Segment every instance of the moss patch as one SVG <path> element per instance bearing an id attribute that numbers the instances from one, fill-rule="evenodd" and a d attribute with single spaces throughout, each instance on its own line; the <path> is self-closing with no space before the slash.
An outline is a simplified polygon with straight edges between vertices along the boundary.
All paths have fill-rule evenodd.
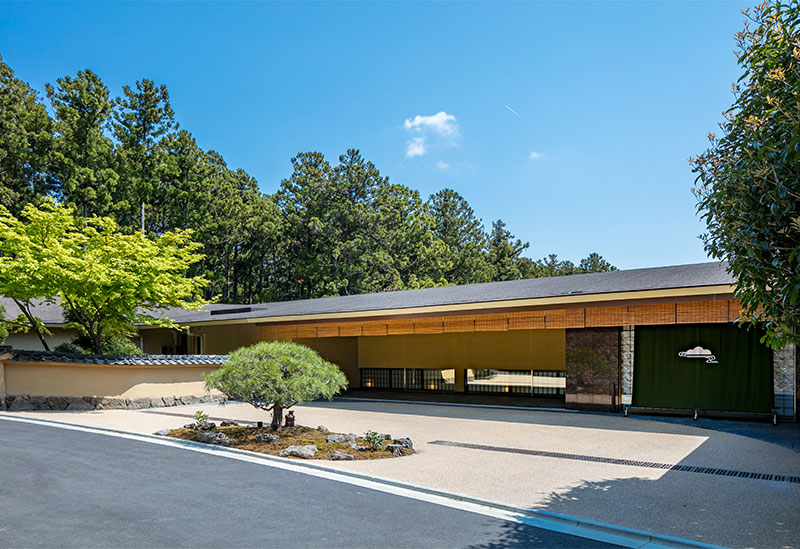
<path id="1" fill-rule="evenodd" d="M 315 445 L 318 450 L 313 459 L 324 460 L 331 460 L 334 451 L 341 451 L 352 455 L 355 460 L 364 460 L 390 458 L 395 457 L 391 452 L 384 450 L 373 451 L 369 450 L 363 451 L 355 450 L 344 444 L 330 444 L 326 441 L 326 437 L 334 433 L 303 426 L 285 427 L 276 432 L 269 427 L 240 426 L 220 427 L 207 432 L 218 432 L 238 441 L 230 447 L 272 455 L 279 455 L 282 450 L 294 445 Z M 167 436 L 180 439 L 197 441 L 197 435 L 200 431 L 180 428 L 171 430 Z M 276 434 L 281 438 L 273 443 L 255 442 L 256 436 L 263 433 Z M 356 437 L 356 444 L 366 446 L 362 437 Z M 406 455 L 414 454 L 414 450 L 405 448 Z"/>

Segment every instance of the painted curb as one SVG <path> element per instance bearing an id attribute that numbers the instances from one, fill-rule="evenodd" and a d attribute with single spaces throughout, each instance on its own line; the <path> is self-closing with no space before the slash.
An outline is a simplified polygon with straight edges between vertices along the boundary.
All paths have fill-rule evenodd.
<path id="1" fill-rule="evenodd" d="M 249 462 L 272 462 L 278 465 L 330 474 L 399 489 L 513 514 L 509 519 L 539 528 L 633 548 L 696 548 L 719 549 L 721 546 L 581 518 L 535 509 L 529 509 L 504 503 L 359 473 L 352 472 L 314 463 L 192 441 L 161 436 L 38 418 L 27 418 L 0 411 L 0 420 L 68 428 L 108 436 L 122 436 L 136 440 L 192 450 L 200 450 L 204 453 L 221 456 L 226 455 L 247 457 Z"/>

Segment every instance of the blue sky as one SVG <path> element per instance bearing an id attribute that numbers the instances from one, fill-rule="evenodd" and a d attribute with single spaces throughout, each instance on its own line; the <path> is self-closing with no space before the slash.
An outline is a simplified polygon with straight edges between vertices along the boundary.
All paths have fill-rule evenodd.
<path id="1" fill-rule="evenodd" d="M 290 171 L 291 156 L 315 149 L 333 161 L 348 148 L 357 148 L 392 180 L 418 189 L 424 197 L 448 186 L 465 196 L 487 226 L 500 217 L 519 238 L 532 242 L 527 254 L 535 259 L 552 252 L 576 261 L 595 250 L 622 269 L 706 261 L 699 235 L 703 231 L 690 190 L 694 180 L 686 158 L 702 151 L 732 99 L 729 86 L 738 76 L 732 35 L 742 27 L 744 2 L 437 3 L 0 3 L 0 53 L 21 79 L 43 92 L 44 84 L 87 67 L 99 74 L 116 95 L 124 85 L 145 77 L 168 86 L 177 120 L 206 148 L 219 151 L 233 169 L 241 167 L 258 179 L 263 192 L 273 192 Z"/>

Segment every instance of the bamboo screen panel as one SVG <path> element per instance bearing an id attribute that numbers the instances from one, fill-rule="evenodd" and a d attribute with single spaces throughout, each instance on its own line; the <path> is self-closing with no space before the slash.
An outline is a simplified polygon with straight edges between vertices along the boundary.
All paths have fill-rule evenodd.
<path id="1" fill-rule="evenodd" d="M 420 318 L 415 320 L 415 334 L 426 334 L 443 333 L 443 325 L 441 317 L 434 317 L 432 318 Z"/>
<path id="2" fill-rule="evenodd" d="M 461 316 L 443 317 L 443 331 L 447 333 L 451 332 L 462 333 L 475 331 L 475 316 Z"/>
<path id="3" fill-rule="evenodd" d="M 677 303 L 677 324 L 704 323 L 710 323 L 727 322 L 729 317 L 728 306 L 728 301 L 721 301 L 717 302 Z"/>
<path id="4" fill-rule="evenodd" d="M 657 304 L 655 305 L 641 305 L 629 306 L 629 314 L 630 324 L 635 325 L 655 325 L 674 324 L 676 321 L 676 304 Z"/>
<path id="5" fill-rule="evenodd" d="M 475 320 L 475 331 L 507 331 L 508 327 L 508 318 L 506 314 L 485 314 L 481 315 L 478 315 Z"/>
<path id="6" fill-rule="evenodd" d="M 376 320 L 374 321 L 365 321 L 363 324 L 363 336 L 372 336 L 387 335 L 387 324 L 385 320 Z"/>
<path id="7" fill-rule="evenodd" d="M 625 306 L 619 306 L 615 307 L 605 307 L 587 308 L 585 317 L 586 327 L 601 327 L 624 326 L 629 324 L 628 308 Z"/>
<path id="8" fill-rule="evenodd" d="M 414 334 L 414 320 L 409 318 L 404 318 L 402 319 L 391 319 L 387 320 L 387 331 L 388 335 L 397 335 Z"/>
<path id="9" fill-rule="evenodd" d="M 545 320 L 544 313 L 530 311 L 528 312 L 509 313 L 508 318 L 508 330 L 514 330 L 537 329 L 545 329 Z"/>

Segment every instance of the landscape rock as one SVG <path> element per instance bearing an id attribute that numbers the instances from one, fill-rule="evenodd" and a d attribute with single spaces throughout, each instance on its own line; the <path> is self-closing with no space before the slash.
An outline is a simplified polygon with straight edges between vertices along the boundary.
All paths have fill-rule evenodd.
<path id="1" fill-rule="evenodd" d="M 354 460 L 354 456 L 350 454 L 343 452 L 338 451 L 334 451 L 334 452 L 331 458 L 333 460 Z"/>
<path id="2" fill-rule="evenodd" d="M 45 401 L 45 396 L 29 396 L 28 399 L 31 404 L 35 410 L 39 410 L 43 408 L 47 408 Z"/>
<path id="3" fill-rule="evenodd" d="M 156 408 L 159 407 L 164 407 L 164 402 L 162 398 L 152 398 L 151 400 L 150 407 Z"/>
<path id="4" fill-rule="evenodd" d="M 198 426 L 194 423 L 188 423 L 190 424 L 185 424 L 183 427 L 183 429 L 195 430 L 197 427 Z"/>
<path id="5" fill-rule="evenodd" d="M 146 409 L 152 407 L 152 403 L 150 398 L 142 397 L 143 398 L 138 398 L 131 400 L 127 407 L 130 409 Z"/>
<path id="6" fill-rule="evenodd" d="M 215 429 L 217 427 L 215 423 L 207 421 L 205 421 L 205 422 L 197 424 L 195 428 L 198 430 L 203 431 L 207 431 Z"/>
<path id="7" fill-rule="evenodd" d="M 45 403 L 50 409 L 55 410 L 63 410 L 67 408 L 68 404 L 67 400 L 61 397 L 45 397 Z"/>
<path id="8" fill-rule="evenodd" d="M 189 395 L 191 396 L 183 396 L 178 399 L 185 405 L 190 405 L 199 403 L 199 399 L 197 397 L 193 396 Z"/>
<path id="9" fill-rule="evenodd" d="M 220 445 L 225 446 L 229 446 L 236 443 L 236 439 L 229 438 L 223 433 L 201 432 L 196 435 L 197 440 L 201 442 Z"/>
<path id="10" fill-rule="evenodd" d="M 279 456 L 284 457 L 297 457 L 305 459 L 310 459 L 314 457 L 318 450 L 315 445 L 305 445 L 303 446 L 290 446 L 280 452 Z"/>
<path id="11" fill-rule="evenodd" d="M 317 427 L 317 430 L 324 432 L 329 432 L 329 429 L 328 429 L 324 426 L 321 425 Z"/>
<path id="12" fill-rule="evenodd" d="M 394 444 L 398 444 L 408 449 L 413 449 L 413 443 L 411 439 L 409 438 L 400 438 L 393 440 Z"/>
<path id="13" fill-rule="evenodd" d="M 8 411 L 34 411 L 34 406 L 28 400 L 21 397 L 16 397 L 11 402 L 8 407 Z"/>
<path id="14" fill-rule="evenodd" d="M 67 411 L 83 411 L 96 409 L 90 403 L 83 399 L 79 398 L 75 398 L 69 404 L 66 408 Z"/>
<path id="15" fill-rule="evenodd" d="M 269 443 L 277 441 L 280 437 L 277 435 L 269 433 L 263 433 L 256 436 L 255 441 L 261 443 Z"/>
<path id="16" fill-rule="evenodd" d="M 153 433 L 156 435 L 162 436 L 166 436 L 170 434 L 171 430 L 169 429 L 163 429 Z"/>
<path id="17" fill-rule="evenodd" d="M 398 444 L 390 444 L 385 446 L 385 449 L 393 454 L 393 456 L 397 457 L 406 455 L 405 449 L 402 445 Z"/>
<path id="18" fill-rule="evenodd" d="M 361 451 L 366 451 L 366 447 L 359 445 L 356 443 L 354 442 L 349 444 L 349 447 L 354 450 Z"/>
<path id="19" fill-rule="evenodd" d="M 382 436 L 384 440 L 392 440 L 392 436 L 389 434 L 383 434 L 379 435 Z"/>
<path id="20" fill-rule="evenodd" d="M 355 436 L 350 434 L 351 435 L 335 434 L 331 434 L 326 436 L 326 442 L 329 444 L 337 444 L 350 445 L 355 444 Z"/>
<path id="21" fill-rule="evenodd" d="M 97 399 L 96 409 L 123 409 L 127 408 L 127 403 L 125 399 L 116 398 L 110 397 L 101 397 Z"/>
<path id="22" fill-rule="evenodd" d="M 176 398 L 173 396 L 166 396 L 161 398 L 164 404 L 164 406 L 170 407 L 171 406 L 175 406 L 176 404 Z"/>
<path id="23" fill-rule="evenodd" d="M 226 427 L 239 426 L 239 425 L 236 421 L 230 420 L 223 420 L 220 424 L 221 427 Z"/>

